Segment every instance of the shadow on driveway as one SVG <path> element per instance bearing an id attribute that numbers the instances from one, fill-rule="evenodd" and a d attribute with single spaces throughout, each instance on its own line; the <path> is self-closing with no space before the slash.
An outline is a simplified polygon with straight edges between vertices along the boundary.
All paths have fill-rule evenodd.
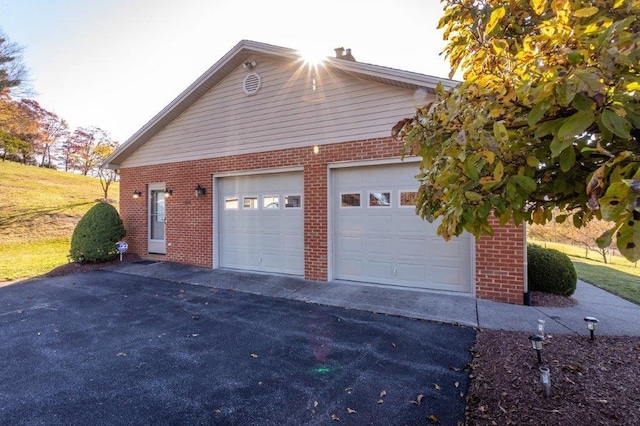
<path id="1" fill-rule="evenodd" d="M 333 415 L 343 424 L 428 424 L 428 416 L 436 416 L 442 425 L 464 421 L 465 394 L 468 387 L 467 373 L 462 370 L 471 359 L 469 351 L 475 340 L 474 330 L 468 328 L 171 282 L 107 271 L 28 281 L 0 288 L 0 424 L 331 424 Z M 421 393 L 421 404 L 412 403 Z"/>

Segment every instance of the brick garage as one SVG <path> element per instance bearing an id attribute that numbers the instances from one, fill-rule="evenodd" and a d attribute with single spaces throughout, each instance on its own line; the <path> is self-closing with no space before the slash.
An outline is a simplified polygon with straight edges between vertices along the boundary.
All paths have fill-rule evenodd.
<path id="1" fill-rule="evenodd" d="M 112 167 L 120 169 L 121 189 L 121 214 L 125 223 L 130 250 L 143 256 L 148 256 L 149 228 L 149 184 L 162 183 L 174 193 L 164 201 L 166 251 L 163 256 L 165 260 L 212 268 L 217 265 L 216 241 L 217 211 L 220 207 L 214 183 L 215 176 L 295 169 L 302 171 L 304 184 L 303 192 L 304 244 L 304 278 L 325 281 L 335 279 L 335 261 L 331 258 L 332 240 L 330 178 L 332 165 L 347 163 L 351 165 L 368 164 L 373 161 L 399 163 L 401 144 L 388 136 L 391 126 L 385 125 L 386 135 L 347 141 L 348 135 L 340 134 L 341 128 L 323 135 L 321 140 L 297 141 L 280 150 L 278 143 L 266 151 L 264 146 L 252 152 L 231 152 L 229 156 L 216 153 L 216 135 L 210 136 L 211 153 L 192 155 L 186 152 L 180 156 L 181 145 L 170 139 L 172 126 L 180 127 L 180 136 L 185 135 L 183 145 L 188 145 L 191 140 L 180 120 L 205 113 L 197 113 L 201 99 L 221 97 L 216 92 L 224 80 L 220 78 L 200 94 L 189 98 L 196 88 L 220 74 L 228 80 L 236 73 L 240 82 L 242 63 L 247 58 L 255 58 L 256 63 L 267 63 L 271 56 L 287 56 L 292 52 L 267 45 L 242 42 L 211 70 L 206 80 L 207 73 L 111 156 Z M 471 290 L 477 297 L 513 303 L 522 303 L 525 271 L 524 228 L 511 226 L 501 227 L 496 225 L 495 237 L 484 237 L 472 245 L 469 266 L 471 276 Z M 160 152 L 163 134 L 177 155 L 164 152 L 163 159 L 151 159 L 155 152 Z M 194 196 L 195 184 L 202 184 L 208 191 L 201 199 Z M 258 96 L 239 98 L 237 102 L 247 108 Z M 314 101 L 301 106 L 311 109 L 323 103 Z M 367 96 L 379 86 L 366 83 Z M 274 66 L 273 79 L 282 66 L 277 61 Z M 130 197 L 135 190 L 143 193 L 139 199 Z M 345 63 L 347 67 L 359 67 L 357 63 Z M 265 70 L 264 85 L 270 75 Z M 405 110 L 410 114 L 413 106 L 409 105 Z M 318 153 L 314 155 L 313 146 L 318 146 Z M 336 60 L 337 67 L 342 66 L 342 60 Z M 368 64 L 364 72 L 372 73 Z M 282 133 L 295 130 L 281 128 Z M 339 115 L 332 123 L 341 120 Z M 330 97 L 326 93 L 323 102 Z"/>

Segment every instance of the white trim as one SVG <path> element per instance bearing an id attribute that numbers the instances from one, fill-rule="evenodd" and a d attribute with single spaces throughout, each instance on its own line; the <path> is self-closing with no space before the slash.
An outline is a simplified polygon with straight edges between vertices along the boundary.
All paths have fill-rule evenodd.
<path id="1" fill-rule="evenodd" d="M 404 159 L 400 157 L 393 157 L 380 159 L 368 160 L 345 161 L 341 162 L 337 162 L 329 163 L 327 167 L 330 169 L 349 168 L 354 167 L 365 167 L 370 166 L 385 165 L 411 163 L 417 163 L 421 161 L 421 157 L 416 157 L 412 156 L 410 157 L 405 157 Z"/>
<path id="2" fill-rule="evenodd" d="M 244 170 L 231 172 L 217 173 L 212 175 L 214 179 L 220 178 L 231 177 L 246 176 L 264 174 L 282 173 L 295 172 L 303 172 L 305 167 L 299 166 L 294 167 L 271 168 L 265 169 L 258 169 Z"/>

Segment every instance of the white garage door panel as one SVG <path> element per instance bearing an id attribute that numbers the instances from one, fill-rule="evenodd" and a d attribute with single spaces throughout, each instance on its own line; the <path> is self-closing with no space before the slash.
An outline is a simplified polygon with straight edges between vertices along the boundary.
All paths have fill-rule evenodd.
<path id="1" fill-rule="evenodd" d="M 471 292 L 471 238 L 467 233 L 448 242 L 436 235 L 437 223 L 431 224 L 416 216 L 414 206 L 400 206 L 400 192 L 414 192 L 417 188 L 416 176 L 418 167 L 415 163 L 364 167 L 342 168 L 332 170 L 333 223 L 334 249 L 334 278 L 367 282 L 461 292 Z M 369 206 L 370 193 L 389 192 L 391 196 L 391 206 Z M 360 194 L 361 207 L 341 207 L 342 194 Z"/>
<path id="2" fill-rule="evenodd" d="M 284 207 L 284 201 L 286 196 L 296 196 L 302 198 L 303 190 L 303 180 L 302 173 L 296 172 L 219 178 L 218 183 L 219 229 L 219 263 L 221 267 L 299 275 L 304 275 L 303 208 Z M 263 197 L 274 197 L 278 197 L 278 207 L 263 208 Z M 257 197 L 257 208 L 244 208 L 244 197 Z M 225 200 L 229 197 L 238 199 L 238 209 L 225 209 Z"/>

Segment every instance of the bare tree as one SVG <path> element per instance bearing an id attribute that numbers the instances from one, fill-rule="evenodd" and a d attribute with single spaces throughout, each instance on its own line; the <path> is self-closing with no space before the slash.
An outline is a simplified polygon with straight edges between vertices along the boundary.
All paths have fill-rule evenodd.
<path id="1" fill-rule="evenodd" d="M 24 48 L 17 44 L 10 41 L 0 29 L 0 93 L 11 93 L 17 96 L 26 96 L 31 94 L 31 90 L 28 84 L 28 74 L 23 62 L 22 55 Z"/>

